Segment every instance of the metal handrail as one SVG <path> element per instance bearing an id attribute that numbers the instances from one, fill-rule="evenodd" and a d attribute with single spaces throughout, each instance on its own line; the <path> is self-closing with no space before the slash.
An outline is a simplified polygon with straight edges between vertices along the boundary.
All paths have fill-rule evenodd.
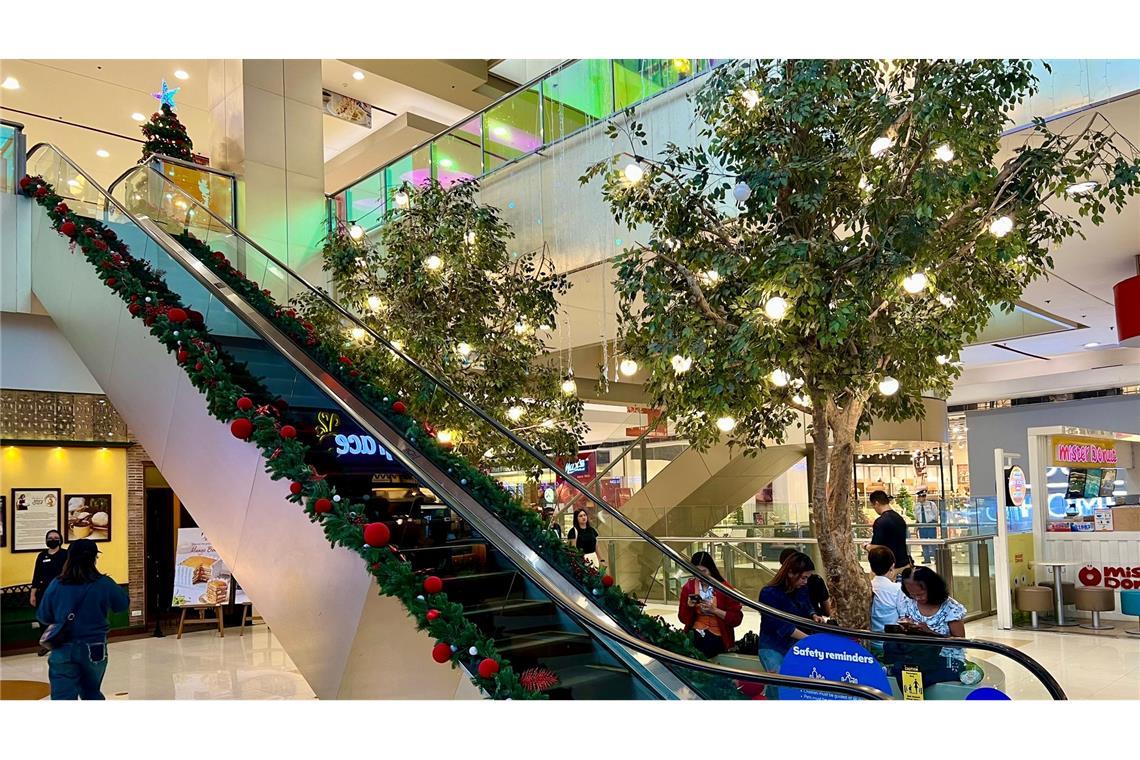
<path id="1" fill-rule="evenodd" d="M 152 223 L 146 225 L 53 144 L 39 143 L 28 152 L 29 158 L 41 149 L 51 150 L 84 177 L 89 188 L 104 195 L 106 202 L 134 224 L 174 260 L 178 262 L 212 294 L 233 307 L 236 316 L 332 398 L 339 399 L 343 409 L 360 425 L 380 439 L 399 440 L 401 445 L 392 447 L 392 453 L 412 472 L 427 481 L 443 484 L 450 479 L 402 439 L 401 435 L 301 350 L 270 321 L 251 307 L 226 285 L 217 282 L 217 277 L 199 260 L 163 233 Z M 772 685 L 841 693 L 868 699 L 890 699 L 889 695 L 875 688 L 856 684 L 749 671 L 685 657 L 642 641 L 620 628 L 609 613 L 597 607 L 612 628 L 587 614 L 585 606 L 594 604 L 587 596 L 577 605 L 554 580 L 563 576 L 552 568 L 545 574 L 537 568 L 547 563 L 515 535 L 509 548 L 518 556 L 531 555 L 531 561 L 515 560 L 516 566 L 540 587 L 561 609 L 587 628 L 628 648 L 680 668 Z M 494 530 L 486 517 L 492 514 L 469 494 L 441 488 L 437 493 L 466 518 L 483 528 L 484 536 Z M 499 525 L 495 533 L 502 541 L 504 524 L 492 517 Z M 230 226 L 199 203 L 198 206 L 224 224 Z M 153 168 L 140 165 L 133 170 Z M 299 282 L 312 287 L 298 276 Z"/>
<path id="2" fill-rule="evenodd" d="M 236 173 L 218 168 L 205 165 L 201 165 L 193 162 L 168 156 L 161 154 L 153 153 L 148 155 L 145 159 L 140 159 L 139 163 L 141 164 L 155 160 L 173 164 L 187 168 L 223 176 L 235 181 L 237 177 Z"/>
<path id="3" fill-rule="evenodd" d="M 699 572 L 695 566 L 677 552 L 650 534 L 619 510 L 589 491 L 574 478 L 570 476 L 549 457 L 531 444 L 518 437 L 505 426 L 446 382 L 438 378 L 418 362 L 361 321 L 338 302 L 297 274 L 208 208 L 198 204 L 200 208 L 244 242 L 262 254 L 333 309 L 383 346 L 506 439 L 558 476 L 572 488 L 660 552 L 694 575 Z M 707 582 L 725 594 L 749 608 L 795 624 L 800 629 L 879 641 L 893 641 L 926 646 L 956 646 L 994 652 L 1011 658 L 1031 672 L 1045 687 L 1054 699 L 1066 699 L 1064 691 L 1051 673 L 1030 656 L 1010 646 L 985 640 L 962 638 L 938 638 L 852 629 L 817 623 L 813 620 L 788 613 L 761 602 L 752 600 L 730 586 L 711 578 Z M 146 170 L 153 167 L 136 166 L 126 172 Z M 112 198 L 117 207 L 123 207 Z"/>

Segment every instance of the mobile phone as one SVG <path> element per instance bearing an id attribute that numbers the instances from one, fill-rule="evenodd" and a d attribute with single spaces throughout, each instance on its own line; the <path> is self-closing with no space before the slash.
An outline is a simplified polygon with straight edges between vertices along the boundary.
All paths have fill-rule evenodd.
<path id="1" fill-rule="evenodd" d="M 688 597 L 689 601 L 695 604 L 700 604 L 700 596 L 697 594 L 690 594 Z"/>

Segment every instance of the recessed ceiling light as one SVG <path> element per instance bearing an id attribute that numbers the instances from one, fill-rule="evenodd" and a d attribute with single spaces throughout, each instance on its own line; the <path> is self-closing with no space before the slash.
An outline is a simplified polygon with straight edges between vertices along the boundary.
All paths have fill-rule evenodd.
<path id="1" fill-rule="evenodd" d="M 101 158 L 108 158 L 110 155 L 110 153 L 104 149 L 100 149 L 96 151 L 96 155 Z"/>
<path id="2" fill-rule="evenodd" d="M 1091 348 L 1096 347 L 1101 345 L 1100 342 L 1096 341 L 1092 341 L 1084 344 L 1084 348 Z"/>
<path id="3" fill-rule="evenodd" d="M 0 84 L 0 88 L 8 90 L 16 90 L 20 89 L 20 82 L 15 78 L 10 76 L 5 78 L 2 84 Z"/>
<path id="4" fill-rule="evenodd" d="M 185 80 L 189 78 L 189 74 L 185 71 L 180 69 L 174 72 L 175 77 L 180 80 Z"/>
<path id="5" fill-rule="evenodd" d="M 365 74 L 361 71 L 354 71 L 352 75 L 353 78 L 358 81 L 365 79 Z"/>
<path id="6" fill-rule="evenodd" d="M 137 112 L 131 114 L 132 119 L 138 122 L 142 122 L 146 120 L 146 118 L 144 114 Z"/>

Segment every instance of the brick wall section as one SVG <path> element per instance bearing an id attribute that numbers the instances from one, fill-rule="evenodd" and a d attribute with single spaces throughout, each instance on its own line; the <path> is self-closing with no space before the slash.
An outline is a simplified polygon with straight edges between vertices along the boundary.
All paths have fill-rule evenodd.
<path id="1" fill-rule="evenodd" d="M 146 466 L 152 464 L 149 456 L 143 447 L 136 442 L 127 449 L 128 568 L 129 580 L 130 612 L 142 611 L 142 616 L 130 616 L 130 626 L 146 627 L 146 552 L 145 541 L 146 531 L 144 470 Z"/>

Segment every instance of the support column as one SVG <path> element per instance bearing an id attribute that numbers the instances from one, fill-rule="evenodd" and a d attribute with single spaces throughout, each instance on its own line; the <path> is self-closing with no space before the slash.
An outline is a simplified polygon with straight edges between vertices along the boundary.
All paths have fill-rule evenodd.
<path id="1" fill-rule="evenodd" d="M 302 276 L 317 285 L 326 284 L 320 263 L 320 247 L 326 230 L 324 175 L 321 60 L 270 60 L 212 60 L 209 71 L 209 99 L 211 114 L 210 148 L 218 166 L 239 174 L 238 199 L 239 229 Z M 281 276 L 249 267 L 246 274 L 261 281 L 279 297 L 297 294 L 280 290 Z"/>

